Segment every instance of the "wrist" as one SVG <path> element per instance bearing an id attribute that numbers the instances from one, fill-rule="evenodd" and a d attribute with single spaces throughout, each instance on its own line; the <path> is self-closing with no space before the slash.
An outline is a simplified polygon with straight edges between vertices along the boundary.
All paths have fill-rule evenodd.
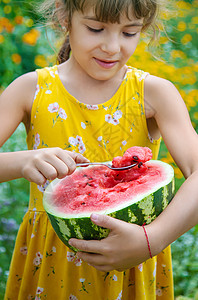
<path id="1" fill-rule="evenodd" d="M 146 240 L 148 238 L 148 243 L 147 241 L 148 248 L 148 252 L 150 247 L 150 252 L 153 258 L 153 256 L 155 256 L 161 252 L 165 249 L 167 245 L 165 243 L 160 233 L 160 232 L 159 228 L 155 227 L 153 223 L 150 224 L 145 226 L 144 227 L 146 232 L 145 237 Z M 146 237 L 147 234 L 147 238 Z"/>

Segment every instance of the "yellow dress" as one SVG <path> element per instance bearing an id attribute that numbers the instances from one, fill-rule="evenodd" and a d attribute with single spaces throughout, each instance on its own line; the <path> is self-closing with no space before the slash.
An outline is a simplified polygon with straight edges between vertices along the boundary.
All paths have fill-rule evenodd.
<path id="1" fill-rule="evenodd" d="M 73 252 L 64 245 L 59 239 L 52 228 L 42 204 L 43 192 L 46 186 L 41 186 L 31 183 L 29 208 L 20 227 L 11 264 L 5 297 L 6 300 L 46 299 L 51 300 L 116 300 L 120 299 L 127 300 L 134 300 L 173 299 L 173 284 L 170 246 L 157 256 L 132 269 L 122 272 L 112 271 L 107 273 L 98 271 L 86 263 L 75 257 Z M 153 152 L 153 158 L 156 159 L 159 151 L 160 140 L 152 140 L 147 129 L 143 102 L 145 72 L 129 67 L 121 85 L 113 97 L 103 104 L 95 105 L 87 105 L 78 101 L 67 92 L 60 79 L 58 73 L 57 66 L 37 70 L 38 76 L 38 82 L 31 114 L 31 127 L 27 137 L 28 149 L 36 149 L 50 147 L 59 147 L 72 151 L 80 152 L 91 161 L 107 161 L 118 155 L 123 155 L 128 148 L 134 146 L 146 146 L 151 148 Z"/>

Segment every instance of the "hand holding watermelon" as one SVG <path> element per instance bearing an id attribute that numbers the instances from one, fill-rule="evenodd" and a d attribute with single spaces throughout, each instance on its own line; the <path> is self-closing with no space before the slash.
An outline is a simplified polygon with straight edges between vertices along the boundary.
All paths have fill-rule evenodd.
<path id="1" fill-rule="evenodd" d="M 145 261 L 149 258 L 149 254 L 148 247 L 144 232 L 142 227 L 135 224 L 130 224 L 120 220 L 104 215 L 97 214 L 96 216 L 95 214 L 91 216 L 92 222 L 97 225 L 106 228 L 110 229 L 109 236 L 99 241 L 93 240 L 88 241 L 76 239 L 70 239 L 69 244 L 83 252 L 77 252 L 78 257 L 92 266 L 101 271 L 107 272 L 113 270 L 122 271 L 133 267 Z M 152 242 L 152 251 L 154 254 L 154 246 Z"/>

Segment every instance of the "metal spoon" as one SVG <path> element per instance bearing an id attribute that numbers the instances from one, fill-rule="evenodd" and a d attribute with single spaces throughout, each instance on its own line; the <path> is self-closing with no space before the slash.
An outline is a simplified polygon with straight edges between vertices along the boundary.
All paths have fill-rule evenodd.
<path id="1" fill-rule="evenodd" d="M 77 163 L 76 165 L 77 167 L 81 167 L 91 165 L 102 165 L 107 167 L 112 170 L 119 171 L 127 170 L 136 166 L 139 163 L 134 163 L 134 164 L 122 167 L 114 167 L 109 163 L 108 163 L 92 162 L 94 163 L 87 162 L 89 163 Z"/>

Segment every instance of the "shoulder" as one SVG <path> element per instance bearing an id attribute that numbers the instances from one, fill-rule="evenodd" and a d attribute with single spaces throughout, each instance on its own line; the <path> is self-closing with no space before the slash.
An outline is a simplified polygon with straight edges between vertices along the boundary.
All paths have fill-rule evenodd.
<path id="1" fill-rule="evenodd" d="M 30 72 L 23 75 L 14 80 L 7 88 L 5 91 L 6 94 L 8 94 L 9 99 L 12 98 L 12 101 L 22 105 L 25 109 L 26 106 L 28 108 L 33 100 L 36 88 L 38 77 L 36 72 L 34 71 L 35 72 Z M 11 96 L 13 95 L 14 97 Z"/>
<path id="2" fill-rule="evenodd" d="M 29 118 L 30 120 L 31 109 L 36 89 L 37 81 L 37 73 L 35 72 L 31 72 L 23 75 L 14 80 L 3 92 L 1 95 L 0 100 L 1 111 L 5 116 L 9 113 L 12 117 L 17 119 L 16 122 L 24 122 L 24 123 L 28 128 Z"/>
<path id="3" fill-rule="evenodd" d="M 145 78 L 144 88 L 144 92 L 145 110 L 148 118 L 150 117 L 154 117 L 158 114 L 165 114 L 165 113 L 169 114 L 173 109 L 175 107 L 185 106 L 183 100 L 180 95 L 173 83 L 165 79 L 156 76 L 150 75 Z"/>

